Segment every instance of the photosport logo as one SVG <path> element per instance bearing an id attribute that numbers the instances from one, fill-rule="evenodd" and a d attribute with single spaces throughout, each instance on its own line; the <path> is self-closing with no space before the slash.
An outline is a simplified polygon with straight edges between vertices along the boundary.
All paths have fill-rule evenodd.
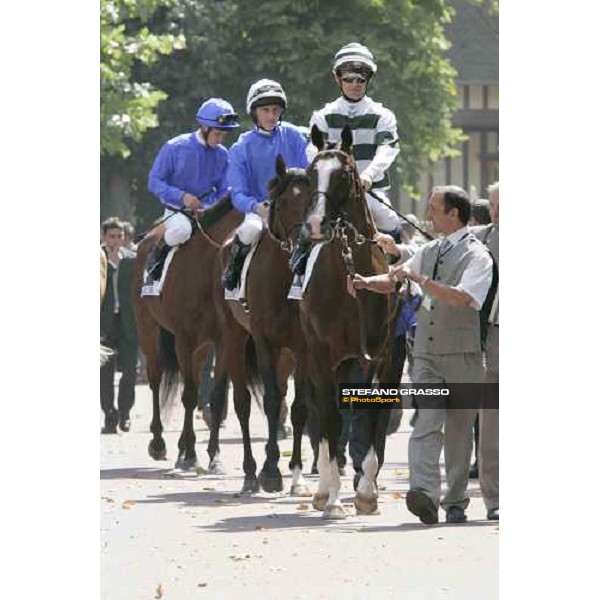
<path id="1" fill-rule="evenodd" d="M 448 407 L 468 409 L 491 408 L 498 408 L 498 384 L 481 383 L 477 384 L 466 383 L 456 384 L 393 384 L 380 383 L 369 387 L 360 384 L 340 383 L 338 387 L 338 405 L 340 409 L 381 408 L 418 407 L 419 409 Z"/>

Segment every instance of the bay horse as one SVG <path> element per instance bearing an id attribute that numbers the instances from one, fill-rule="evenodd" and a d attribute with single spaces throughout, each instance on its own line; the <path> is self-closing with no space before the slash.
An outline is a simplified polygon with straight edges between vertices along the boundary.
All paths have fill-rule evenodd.
<path id="1" fill-rule="evenodd" d="M 279 491 L 283 489 L 282 477 L 278 465 L 280 455 L 277 438 L 277 426 L 287 381 L 287 375 L 279 366 L 287 348 L 292 352 L 295 360 L 294 370 L 295 396 L 291 409 L 291 419 L 293 427 L 293 451 L 289 466 L 292 476 L 291 494 L 298 496 L 312 496 L 302 475 L 301 442 L 308 415 L 305 394 L 309 392 L 307 381 L 306 359 L 307 349 L 300 323 L 298 302 L 287 298 L 293 276 L 289 266 L 289 257 L 292 250 L 292 243 L 306 219 L 310 197 L 310 181 L 303 169 L 287 169 L 283 158 L 279 155 L 276 161 L 276 176 L 269 184 L 270 207 L 268 225 L 257 247 L 249 267 L 246 282 L 246 300 L 249 313 L 249 329 L 255 344 L 258 364 L 265 392 L 263 403 L 268 422 L 268 441 L 266 445 L 266 459 L 259 476 L 261 487 L 266 491 Z"/>
<path id="2" fill-rule="evenodd" d="M 308 348 L 308 372 L 315 389 L 319 432 L 318 489 L 313 498 L 313 508 L 324 511 L 323 518 L 344 519 L 346 514 L 339 497 L 341 485 L 337 459 L 342 417 L 338 408 L 338 384 L 342 382 L 370 384 L 376 376 L 379 381 L 389 381 L 391 339 L 391 305 L 388 297 L 360 290 L 354 298 L 347 290 L 347 277 L 357 272 L 371 275 L 386 273 L 388 268 L 383 252 L 372 240 L 376 231 L 352 155 L 352 134 L 347 126 L 343 128 L 341 148 L 325 149 L 322 133 L 314 126 L 310 136 L 318 152 L 307 171 L 311 181 L 311 206 L 306 225 L 314 242 L 323 243 L 300 305 L 301 324 Z M 350 442 L 350 450 L 356 474 L 354 480 L 356 492 L 354 503 L 358 514 L 371 514 L 377 510 L 377 490 L 376 477 L 384 459 L 385 440 L 390 409 L 356 409 Z"/>
<path id="3" fill-rule="evenodd" d="M 174 467 L 184 470 L 196 468 L 198 464 L 195 446 L 194 417 L 201 369 L 213 343 L 216 352 L 215 379 L 210 401 L 212 413 L 208 449 L 210 473 L 221 473 L 223 469 L 219 454 L 219 430 L 226 398 L 228 375 L 233 383 L 234 406 L 241 426 L 244 450 L 244 481 L 242 492 L 255 492 L 259 490 L 256 474 L 256 463 L 252 455 L 249 430 L 250 398 L 247 382 L 256 380 L 251 361 L 246 360 L 249 336 L 233 316 L 224 298 L 220 280 L 222 267 L 220 254 L 223 243 L 243 220 L 242 214 L 234 210 L 230 197 L 226 196 L 215 205 L 204 211 L 191 238 L 176 251 L 166 276 L 160 297 L 139 297 L 148 253 L 159 238 L 159 230 L 154 230 L 139 244 L 135 268 L 134 306 L 140 345 L 146 357 L 149 383 L 153 398 L 153 415 L 150 427 L 153 437 L 147 450 L 154 460 L 166 459 L 166 448 L 162 433 L 160 387 L 164 378 L 162 403 L 168 402 L 176 390 L 180 372 L 184 383 L 182 401 L 185 411 L 183 428 L 178 441 L 178 457 Z"/>

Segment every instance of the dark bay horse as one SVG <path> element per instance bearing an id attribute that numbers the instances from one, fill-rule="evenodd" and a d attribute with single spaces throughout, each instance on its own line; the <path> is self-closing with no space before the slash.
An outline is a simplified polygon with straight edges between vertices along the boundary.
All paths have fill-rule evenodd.
<path id="1" fill-rule="evenodd" d="M 303 169 L 287 169 L 282 157 L 278 156 L 276 164 L 276 176 L 270 183 L 269 197 L 270 207 L 268 227 L 262 237 L 256 250 L 247 274 L 246 295 L 250 331 L 256 347 L 258 364 L 265 391 L 263 403 L 268 422 L 268 441 L 266 445 L 266 461 L 258 477 L 264 491 L 281 491 L 283 487 L 282 478 L 278 465 L 280 454 L 277 439 L 277 425 L 285 390 L 285 381 L 277 371 L 284 349 L 292 350 L 295 360 L 294 378 L 295 384 L 295 396 L 291 411 L 293 430 L 293 451 L 289 466 L 292 473 L 291 495 L 312 496 L 302 476 L 301 441 L 308 414 L 304 396 L 307 392 L 306 347 L 300 323 L 298 302 L 286 299 L 293 279 L 289 265 L 289 260 L 292 244 L 307 215 L 310 198 L 310 181 Z"/>
<path id="2" fill-rule="evenodd" d="M 139 244 L 135 271 L 134 304 L 140 344 L 147 360 L 148 378 L 153 397 L 153 416 L 150 428 L 153 435 L 149 445 L 149 455 L 156 460 L 166 459 L 166 449 L 162 433 L 159 392 L 163 375 L 167 385 L 162 404 L 177 388 L 178 373 L 182 374 L 184 385 L 182 400 L 185 410 L 183 430 L 179 438 L 176 468 L 189 469 L 197 466 L 193 415 L 197 402 L 201 368 L 213 343 L 216 352 L 215 379 L 210 402 L 213 413 L 208 448 L 209 460 L 209 472 L 218 473 L 222 471 L 219 455 L 219 429 L 227 391 L 227 377 L 232 379 L 235 410 L 241 425 L 244 448 L 244 467 L 245 477 L 243 491 L 257 492 L 256 464 L 252 455 L 249 430 L 250 396 L 246 383 L 252 379 L 245 356 L 248 345 L 248 333 L 234 318 L 223 296 L 220 278 L 222 268 L 220 254 L 223 242 L 242 221 L 242 215 L 233 209 L 230 198 L 225 196 L 219 203 L 203 212 L 199 222 L 199 228 L 186 243 L 177 250 L 167 273 L 160 297 L 140 297 L 144 267 L 149 251 L 158 238 L 158 232 L 150 234 Z"/>
<path id="3" fill-rule="evenodd" d="M 303 299 L 300 303 L 302 327 L 308 347 L 308 371 L 316 392 L 316 405 L 319 415 L 319 487 L 313 498 L 313 506 L 318 510 L 324 510 L 324 518 L 345 518 L 345 512 L 339 497 L 341 484 L 337 462 L 338 444 L 341 428 L 341 415 L 337 405 L 337 384 L 341 382 L 368 384 L 376 377 L 381 381 L 388 381 L 391 343 L 390 302 L 386 296 L 361 291 L 355 298 L 347 292 L 347 277 L 355 272 L 372 275 L 387 272 L 388 268 L 382 251 L 373 242 L 375 228 L 351 153 L 352 135 L 348 126 L 343 129 L 341 149 L 324 150 L 324 140 L 318 129 L 313 127 L 312 141 L 319 151 L 307 172 L 311 179 L 311 207 L 307 222 L 314 243 L 323 242 Z M 369 514 L 377 509 L 377 492 L 376 477 L 384 459 L 385 438 L 390 409 L 357 409 L 350 444 L 350 451 L 356 472 L 355 481 L 356 495 L 354 501 L 358 514 Z"/>

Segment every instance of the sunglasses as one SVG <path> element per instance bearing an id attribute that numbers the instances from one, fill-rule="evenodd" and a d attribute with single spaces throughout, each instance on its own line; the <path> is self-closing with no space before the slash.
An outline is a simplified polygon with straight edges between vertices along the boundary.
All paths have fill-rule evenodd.
<path id="1" fill-rule="evenodd" d="M 239 116 L 235 113 L 230 113 L 232 114 L 221 115 L 216 119 L 218 123 L 223 124 L 230 124 L 239 123 Z"/>
<path id="2" fill-rule="evenodd" d="M 346 75 L 341 77 L 341 80 L 345 83 L 358 83 L 362 84 L 366 83 L 367 79 L 364 77 L 360 75 Z"/>

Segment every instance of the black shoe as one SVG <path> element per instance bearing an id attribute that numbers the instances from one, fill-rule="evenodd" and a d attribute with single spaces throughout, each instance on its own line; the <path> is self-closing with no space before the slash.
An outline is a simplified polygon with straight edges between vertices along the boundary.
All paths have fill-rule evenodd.
<path id="1" fill-rule="evenodd" d="M 421 490 L 409 490 L 406 497 L 407 509 L 413 514 L 419 517 L 422 523 L 429 525 L 437 524 L 439 520 L 438 515 L 438 511 L 432 499 Z"/>
<path id="2" fill-rule="evenodd" d="M 152 281 L 157 281 L 161 278 L 165 260 L 172 246 L 167 245 L 161 238 L 153 248 L 148 257 L 146 269 L 148 275 L 148 279 Z"/>
<path id="3" fill-rule="evenodd" d="M 495 521 L 499 521 L 499 508 L 495 508 L 487 511 L 487 519 L 490 520 Z"/>
<path id="4" fill-rule="evenodd" d="M 466 522 L 467 518 L 463 508 L 458 506 L 450 506 L 447 511 L 446 516 L 446 523 L 457 524 Z"/>
<path id="5" fill-rule="evenodd" d="M 478 463 L 476 460 L 475 463 L 470 467 L 469 474 L 469 479 L 479 479 Z"/>
<path id="6" fill-rule="evenodd" d="M 130 425 L 131 425 L 129 417 L 125 418 L 123 418 L 119 420 L 119 428 L 124 432 L 129 432 L 130 430 Z"/>
<path id="7" fill-rule="evenodd" d="M 230 252 L 228 262 L 222 277 L 222 284 L 224 288 L 231 291 L 235 289 L 238 285 L 245 258 L 250 250 L 251 246 L 250 244 L 243 244 L 237 235 L 236 235 L 233 241 Z"/>
<path id="8" fill-rule="evenodd" d="M 293 273 L 300 276 L 304 276 L 312 243 L 310 236 L 310 230 L 304 227 L 303 227 L 300 232 L 297 245 L 294 249 L 289 262 L 290 267 Z"/>

